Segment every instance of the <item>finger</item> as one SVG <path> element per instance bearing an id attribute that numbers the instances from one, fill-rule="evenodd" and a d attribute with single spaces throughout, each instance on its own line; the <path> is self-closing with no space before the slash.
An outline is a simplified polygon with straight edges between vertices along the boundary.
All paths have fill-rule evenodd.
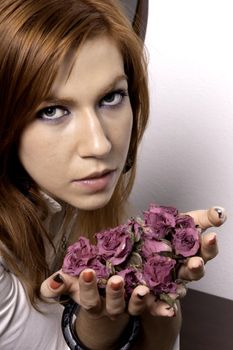
<path id="1" fill-rule="evenodd" d="M 175 303 L 176 296 L 170 294 L 171 298 L 174 298 L 174 302 L 173 307 L 172 307 L 165 302 L 160 300 L 156 300 L 154 296 L 151 293 L 148 297 L 148 305 L 149 311 L 152 316 L 175 317 L 173 316 L 176 316 L 178 308 L 176 302 Z"/>
<path id="2" fill-rule="evenodd" d="M 217 256 L 218 252 L 217 236 L 216 233 L 207 233 L 201 237 L 201 250 L 200 252 L 201 256 L 205 262 L 206 262 L 212 259 Z"/>
<path id="3" fill-rule="evenodd" d="M 150 292 L 148 287 L 141 285 L 140 285 L 133 290 L 131 297 L 128 304 L 128 310 L 129 314 L 134 315 L 134 316 L 142 314 L 142 313 L 145 309 L 147 304 L 146 299 Z"/>
<path id="4" fill-rule="evenodd" d="M 187 292 L 187 286 L 185 282 L 184 284 L 181 280 L 181 283 L 179 283 L 178 282 L 176 291 L 177 297 L 177 299 L 181 299 L 186 296 Z"/>
<path id="5" fill-rule="evenodd" d="M 125 307 L 124 288 L 124 281 L 122 277 L 117 275 L 114 275 L 108 280 L 106 288 L 106 310 L 109 316 L 113 319 L 117 316 L 121 314 L 125 311 Z"/>
<path id="6" fill-rule="evenodd" d="M 227 218 L 226 213 L 224 208 L 220 207 L 213 207 L 207 210 L 199 210 L 187 212 L 186 214 L 192 216 L 196 225 L 198 225 L 202 230 L 206 230 L 208 228 L 215 226 L 220 226 L 225 222 Z"/>
<path id="7" fill-rule="evenodd" d="M 100 313 L 102 304 L 98 289 L 96 275 L 93 269 L 86 269 L 81 272 L 81 273 L 79 277 L 79 302 L 82 307 L 87 311 L 90 313 L 95 314 Z M 76 291 L 75 290 L 72 294 L 72 298 L 78 297 L 76 293 Z"/>
<path id="8" fill-rule="evenodd" d="M 72 285 L 75 289 L 75 285 L 77 288 L 77 278 L 68 275 L 63 273 L 62 270 L 59 270 L 43 282 L 40 289 L 41 296 L 45 298 L 55 298 L 61 295 L 69 292 Z"/>
<path id="9" fill-rule="evenodd" d="M 197 256 L 189 258 L 181 267 L 180 267 L 178 275 L 178 278 L 182 280 L 193 281 L 201 279 L 204 275 L 205 271 L 204 265 L 204 261 L 202 258 L 202 257 Z"/>

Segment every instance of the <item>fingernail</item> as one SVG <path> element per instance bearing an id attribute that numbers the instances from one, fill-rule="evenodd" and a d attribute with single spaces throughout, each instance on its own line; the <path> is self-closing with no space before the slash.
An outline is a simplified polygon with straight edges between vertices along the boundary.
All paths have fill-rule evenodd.
<path id="1" fill-rule="evenodd" d="M 176 315 L 175 309 L 174 308 L 169 306 L 169 307 L 166 308 L 167 312 L 167 315 L 165 316 L 170 317 L 175 317 Z"/>
<path id="2" fill-rule="evenodd" d="M 178 307 L 175 306 L 167 308 L 168 312 L 168 316 L 172 317 L 176 317 L 177 313 L 177 308 Z"/>
<path id="3" fill-rule="evenodd" d="M 50 287 L 53 289 L 58 289 L 64 282 L 60 274 L 59 273 L 55 275 L 50 281 Z"/>
<path id="4" fill-rule="evenodd" d="M 214 209 L 217 213 L 220 220 L 221 218 L 221 221 L 225 221 L 226 217 L 225 216 L 224 209 L 219 207 L 215 207 Z"/>
<path id="5" fill-rule="evenodd" d="M 138 293 L 137 292 L 137 296 L 140 300 L 144 300 L 142 299 L 146 296 L 144 295 L 142 295 Z"/>
<path id="6" fill-rule="evenodd" d="M 191 267 L 192 270 L 198 269 L 204 265 L 204 263 L 202 258 L 198 258 L 200 259 L 197 259 L 194 261 L 192 266 Z"/>
<path id="7" fill-rule="evenodd" d="M 174 312 L 173 316 L 171 317 L 176 317 L 177 315 L 177 310 L 173 308 Z"/>
<path id="8" fill-rule="evenodd" d="M 222 209 L 217 207 L 213 209 L 215 209 L 215 210 L 218 214 L 219 218 L 221 218 L 223 214 Z"/>
<path id="9" fill-rule="evenodd" d="M 208 245 L 215 245 L 216 243 L 216 236 L 213 236 L 213 237 L 209 239 L 208 243 L 210 244 Z"/>
<path id="10" fill-rule="evenodd" d="M 115 291 L 117 291 L 121 289 L 123 285 L 123 281 L 120 281 L 116 282 L 111 282 L 111 288 Z"/>
<path id="11" fill-rule="evenodd" d="M 93 281 L 94 276 L 92 271 L 84 271 L 82 275 L 85 282 L 89 283 Z"/>
<path id="12" fill-rule="evenodd" d="M 147 291 L 143 292 L 145 291 L 139 291 L 141 292 L 137 292 L 137 297 L 141 300 L 147 295 Z"/>

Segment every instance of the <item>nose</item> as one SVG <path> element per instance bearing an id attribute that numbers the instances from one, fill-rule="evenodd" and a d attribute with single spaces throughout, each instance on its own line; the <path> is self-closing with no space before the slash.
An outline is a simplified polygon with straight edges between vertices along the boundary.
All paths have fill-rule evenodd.
<path id="1" fill-rule="evenodd" d="M 82 158 L 89 157 L 104 158 L 108 155 L 112 148 L 112 144 L 108 137 L 108 132 L 107 123 L 101 115 L 98 115 L 96 111 L 92 109 L 85 109 L 80 113 L 82 116 L 78 123 L 82 123 L 81 126 L 81 134 L 79 140 L 79 154 Z"/>

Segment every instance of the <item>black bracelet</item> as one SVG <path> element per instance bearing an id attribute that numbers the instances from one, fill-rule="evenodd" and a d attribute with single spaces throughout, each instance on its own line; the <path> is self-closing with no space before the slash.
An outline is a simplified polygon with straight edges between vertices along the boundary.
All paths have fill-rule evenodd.
<path id="1" fill-rule="evenodd" d="M 73 316 L 79 312 L 80 306 L 71 299 L 66 303 L 63 313 L 62 318 L 62 327 L 63 335 L 67 344 L 71 350 L 88 350 L 88 348 L 83 345 L 75 332 L 73 328 Z M 123 334 L 122 339 L 122 345 L 118 350 L 129 350 L 135 341 L 139 332 L 140 326 L 140 322 L 139 317 L 135 316 L 131 316 L 128 325 Z"/>

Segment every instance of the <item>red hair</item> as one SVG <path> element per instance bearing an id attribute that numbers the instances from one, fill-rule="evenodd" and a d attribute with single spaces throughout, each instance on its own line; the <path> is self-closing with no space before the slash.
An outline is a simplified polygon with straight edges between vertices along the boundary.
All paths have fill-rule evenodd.
<path id="1" fill-rule="evenodd" d="M 35 305 L 35 297 L 39 297 L 39 290 L 40 284 L 48 272 L 45 257 L 44 241 L 49 238 L 49 234 L 45 231 L 41 218 L 46 209 L 38 190 L 37 186 L 20 164 L 18 157 L 18 148 L 22 131 L 35 117 L 35 111 L 40 104 L 49 94 L 60 67 L 66 62 L 68 73 L 71 68 L 75 54 L 85 41 L 99 35 L 109 35 L 121 51 L 124 62 L 125 70 L 129 83 L 129 93 L 134 119 L 130 145 L 128 154 L 132 161 L 132 169 L 126 174 L 122 174 L 110 203 L 104 208 L 91 212 L 80 212 L 79 217 L 82 231 L 90 235 L 100 229 L 118 224 L 122 207 L 130 192 L 134 181 L 136 165 L 137 148 L 147 124 L 149 108 L 146 65 L 142 42 L 134 32 L 129 22 L 123 14 L 117 0 L 1 0 L 0 5 L 0 84 L 2 88 L 0 94 L 0 108 L 1 112 L 0 127 L 0 230 L 1 252 L 10 268 L 26 285 L 31 302 Z"/>

